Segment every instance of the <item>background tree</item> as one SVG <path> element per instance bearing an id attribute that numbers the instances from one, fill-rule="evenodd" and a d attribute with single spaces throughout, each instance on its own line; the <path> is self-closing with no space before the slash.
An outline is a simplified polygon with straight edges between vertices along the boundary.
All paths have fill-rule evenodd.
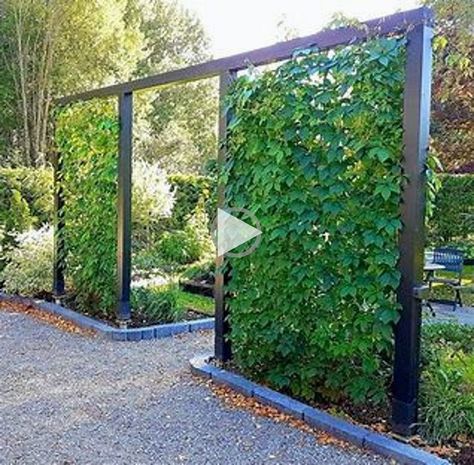
<path id="1" fill-rule="evenodd" d="M 16 125 L 9 138 L 10 150 L 22 152 L 18 161 L 27 165 L 36 166 L 44 162 L 47 149 L 47 138 L 49 116 L 54 95 L 80 90 L 130 76 L 135 68 L 139 56 L 141 40 L 138 21 L 134 24 L 124 20 L 129 3 L 125 0 L 105 0 L 100 2 L 85 0 L 5 0 L 2 13 L 2 68 L 6 69 L 9 77 L 8 86 L 2 94 L 3 103 Z"/>
<path id="2" fill-rule="evenodd" d="M 137 155 L 150 161 L 156 161 L 169 172 L 191 173 L 202 172 L 208 160 L 216 157 L 216 130 L 218 105 L 216 80 L 211 79 L 144 92 L 138 99 L 137 112 L 136 151 Z M 202 25 L 196 17 L 176 3 L 157 1 L 152 2 L 142 1 L 140 7 L 142 17 L 141 30 L 145 38 L 145 55 L 138 65 L 136 75 L 141 77 L 204 62 L 210 59 L 209 41 Z"/>
<path id="3" fill-rule="evenodd" d="M 433 80 L 432 131 L 432 146 L 447 171 L 469 171 L 469 166 L 474 173 L 474 91 L 472 83 L 474 76 L 474 2 L 470 0 L 427 0 L 426 4 L 430 6 L 435 10 L 436 16 L 435 62 Z"/>
<path id="4" fill-rule="evenodd" d="M 5 0 L 1 5 L 0 40 L 0 147 L 4 163 L 38 166 L 44 163 L 48 142 L 48 122 L 54 97 L 198 63 L 209 58 L 208 41 L 201 24 L 194 16 L 174 3 L 166 0 Z M 167 165 L 169 159 L 176 160 L 173 166 L 185 171 L 193 170 L 215 152 L 215 132 L 216 106 L 213 100 L 214 88 L 208 81 L 137 95 L 137 155 Z"/>

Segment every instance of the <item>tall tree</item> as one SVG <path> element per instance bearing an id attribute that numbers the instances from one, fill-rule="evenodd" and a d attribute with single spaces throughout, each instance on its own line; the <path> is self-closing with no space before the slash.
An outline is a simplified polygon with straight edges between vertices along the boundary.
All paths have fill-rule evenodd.
<path id="1" fill-rule="evenodd" d="M 0 94 L 5 112 L 14 115 L 17 126 L 10 136 L 11 146 L 21 150 L 23 164 L 34 166 L 43 163 L 47 147 L 47 133 L 52 100 L 54 96 L 130 77 L 140 57 L 141 35 L 138 22 L 131 24 L 124 19 L 128 4 L 128 0 L 4 0 L 2 11 L 0 67 L 8 72 L 10 88 Z M 20 148 L 15 146 L 15 142 L 20 142 Z"/>
<path id="2" fill-rule="evenodd" d="M 210 59 L 208 38 L 196 17 L 172 0 L 4 0 L 1 7 L 0 38 L 0 149 L 8 145 L 9 161 L 34 166 L 44 162 L 48 138 L 47 131 L 52 99 L 57 96 L 186 66 Z M 200 82 L 182 86 L 174 86 L 137 95 L 137 155 L 160 163 L 170 171 L 195 172 L 215 151 L 215 124 L 217 112 L 215 85 L 209 82 Z"/>
<path id="3" fill-rule="evenodd" d="M 138 113 L 141 120 L 137 140 L 137 154 L 150 161 L 158 161 L 162 167 L 171 172 L 195 173 L 203 170 L 208 160 L 217 156 L 216 129 L 218 108 L 216 80 L 206 80 L 182 85 L 176 85 L 144 93 L 139 101 Z M 142 17 L 141 30 L 145 38 L 145 53 L 137 68 L 137 76 L 149 75 L 180 68 L 203 62 L 210 59 L 209 42 L 202 25 L 196 17 L 177 3 L 160 0 L 145 1 L 139 0 Z"/>
<path id="4" fill-rule="evenodd" d="M 474 88 L 472 84 L 474 77 L 474 2 L 470 0 L 427 0 L 426 3 L 434 9 L 436 16 L 435 61 L 433 81 L 432 146 L 440 159 L 445 169 L 449 171 L 460 171 L 467 170 L 469 165 L 474 172 Z"/>

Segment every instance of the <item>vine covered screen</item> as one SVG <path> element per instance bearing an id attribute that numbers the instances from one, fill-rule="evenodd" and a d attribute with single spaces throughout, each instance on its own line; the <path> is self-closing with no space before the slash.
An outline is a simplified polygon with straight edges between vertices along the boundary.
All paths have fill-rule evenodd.
<path id="1" fill-rule="evenodd" d="M 256 379 L 300 397 L 313 400 L 316 395 L 325 399 L 350 398 L 356 401 L 378 401 L 386 398 L 392 370 L 393 327 L 400 315 L 395 293 L 400 277 L 397 269 L 402 181 L 402 120 L 405 59 L 405 40 L 394 37 L 369 40 L 363 44 L 345 46 L 326 52 L 311 50 L 301 51 L 277 69 L 261 72 L 254 70 L 238 78 L 231 89 L 226 105 L 230 116 L 227 137 L 228 158 L 222 176 L 226 186 L 226 205 L 251 210 L 259 220 L 263 230 L 262 243 L 252 255 L 230 260 L 232 278 L 228 284 L 233 353 L 238 367 Z"/>
<path id="2" fill-rule="evenodd" d="M 115 99 L 97 100 L 76 103 L 60 110 L 56 121 L 56 142 L 62 165 L 61 172 L 61 185 L 63 190 L 64 206 L 59 213 L 64 221 L 63 237 L 66 268 L 66 280 L 69 299 L 73 305 L 81 311 L 101 317 L 113 316 L 116 308 L 117 292 L 117 238 L 118 148 L 119 124 Z"/>

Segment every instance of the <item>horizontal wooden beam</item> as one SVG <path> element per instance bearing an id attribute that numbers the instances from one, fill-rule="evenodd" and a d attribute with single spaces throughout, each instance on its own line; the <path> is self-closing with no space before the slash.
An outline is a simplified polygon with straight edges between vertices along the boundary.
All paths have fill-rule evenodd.
<path id="1" fill-rule="evenodd" d="M 432 11 L 426 7 L 422 7 L 367 21 L 356 27 L 347 27 L 330 30 L 323 30 L 315 34 L 282 42 L 266 47 L 243 53 L 164 73 L 68 96 L 57 99 L 56 104 L 62 105 L 83 100 L 113 96 L 170 84 L 177 84 L 219 76 L 222 72 L 243 70 L 250 65 L 259 66 L 291 58 L 296 50 L 316 47 L 321 50 L 329 49 L 341 45 L 358 42 L 375 35 L 385 36 L 394 33 L 402 33 L 419 24 L 430 24 L 433 17 Z"/>

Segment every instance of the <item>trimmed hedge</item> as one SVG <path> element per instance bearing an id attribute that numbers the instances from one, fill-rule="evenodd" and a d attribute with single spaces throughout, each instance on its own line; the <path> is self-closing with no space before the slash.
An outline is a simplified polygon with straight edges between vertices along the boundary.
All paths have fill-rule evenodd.
<path id="1" fill-rule="evenodd" d="M 474 174 L 457 175 L 447 174 L 440 175 L 441 187 L 436 197 L 433 215 L 428 224 L 428 238 L 429 244 L 433 246 L 451 244 L 461 248 L 465 251 L 470 258 L 474 258 Z"/>

